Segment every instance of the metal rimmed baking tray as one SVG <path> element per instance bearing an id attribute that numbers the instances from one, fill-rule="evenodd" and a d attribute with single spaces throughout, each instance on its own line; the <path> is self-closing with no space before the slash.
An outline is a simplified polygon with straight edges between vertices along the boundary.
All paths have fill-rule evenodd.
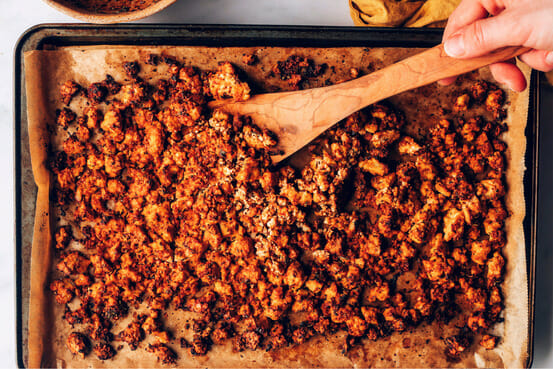
<path id="1" fill-rule="evenodd" d="M 36 192 L 32 174 L 28 140 L 23 54 L 27 51 L 48 49 L 63 46 L 96 45 L 168 45 L 205 46 L 274 46 L 297 47 L 430 47 L 440 43 L 442 31 L 437 29 L 376 29 L 341 27 L 292 27 L 185 25 L 127 25 L 100 27 L 93 25 L 42 25 L 32 28 L 22 35 L 15 49 L 14 124 L 15 169 L 15 189 L 16 307 L 16 324 L 17 360 L 19 367 L 25 367 L 28 318 L 30 253 L 32 238 Z M 528 361 L 525 365 L 530 366 L 532 361 L 533 341 L 536 237 L 539 115 L 539 81 L 533 74 L 531 84 L 529 115 L 526 134 L 528 140 L 526 158 L 527 171 L 524 179 L 526 204 L 526 216 L 524 226 L 526 238 L 529 303 Z"/>

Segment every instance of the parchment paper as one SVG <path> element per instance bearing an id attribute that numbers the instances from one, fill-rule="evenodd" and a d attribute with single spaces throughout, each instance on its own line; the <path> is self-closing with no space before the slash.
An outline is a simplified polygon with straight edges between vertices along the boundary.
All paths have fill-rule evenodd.
<path id="1" fill-rule="evenodd" d="M 125 345 L 113 359 L 103 362 L 90 355 L 84 360 L 74 357 L 65 346 L 66 337 L 73 329 L 62 320 L 63 308 L 56 304 L 48 290 L 53 262 L 51 232 L 55 224 L 64 221 L 51 214 L 49 199 L 50 177 L 46 164 L 49 135 L 48 126 L 55 122 L 54 110 L 62 106 L 59 96 L 59 85 L 71 78 L 83 86 L 103 80 L 108 73 L 121 83 L 125 79 L 120 66 L 125 61 L 145 61 L 150 53 L 171 55 L 188 65 L 197 66 L 204 70 L 214 69 L 219 61 L 229 60 L 245 71 L 255 91 L 287 90 L 287 83 L 269 75 L 272 65 L 292 54 L 309 57 L 317 63 L 326 62 L 331 68 L 318 80 L 307 83 L 307 87 L 321 86 L 327 80 L 334 83 L 348 78 L 350 67 L 357 67 L 365 74 L 414 53 L 417 49 L 315 48 L 282 48 L 128 47 L 95 46 L 91 47 L 72 47 L 49 51 L 33 51 L 25 54 L 25 71 L 32 166 L 38 191 L 32 253 L 28 343 L 29 347 L 28 367 L 151 367 L 162 366 L 153 355 L 142 350 L 149 341 L 143 341 L 135 352 Z M 528 109 L 528 90 L 522 93 L 508 93 L 508 119 L 509 129 L 504 138 L 508 145 L 507 158 L 508 162 L 506 207 L 511 214 L 506 223 L 507 244 L 503 251 L 507 262 L 503 290 L 505 299 L 504 322 L 496 325 L 493 332 L 502 338 L 497 348 L 488 352 L 475 342 L 459 363 L 448 362 L 445 357 L 443 338 L 457 332 L 454 322 L 447 325 L 436 323 L 426 325 L 373 342 L 368 340 L 343 355 L 342 350 L 343 334 L 325 338 L 316 337 L 302 345 L 273 352 L 255 351 L 233 352 L 230 346 L 214 346 L 205 357 L 195 357 L 179 346 L 178 337 L 190 338 L 190 332 L 184 328 L 190 316 L 180 311 L 169 311 L 164 323 L 176 338 L 169 345 L 180 355 L 176 366 L 183 367 L 507 367 L 524 367 L 528 352 L 528 298 L 524 233 L 522 224 L 525 214 L 525 201 L 523 192 L 524 158 L 526 147 L 525 129 Z M 491 80 L 489 70 L 483 69 L 467 76 L 454 86 L 444 87 L 434 84 L 390 98 L 393 105 L 403 110 L 413 130 L 435 122 L 439 106 L 452 106 L 454 93 L 463 90 L 474 78 Z M 164 66 L 145 66 L 139 76 L 152 83 L 160 73 L 165 79 Z M 242 55 L 255 53 L 261 62 L 250 67 L 242 63 Z M 524 68 L 528 80 L 531 70 Z M 122 320 L 120 327 L 126 326 L 128 320 Z M 70 107 L 76 111 L 78 101 Z M 120 331 L 116 326 L 111 332 Z"/>

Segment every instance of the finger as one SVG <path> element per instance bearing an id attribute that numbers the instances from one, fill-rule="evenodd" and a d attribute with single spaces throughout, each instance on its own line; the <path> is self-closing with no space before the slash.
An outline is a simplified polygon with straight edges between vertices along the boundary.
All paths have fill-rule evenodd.
<path id="1" fill-rule="evenodd" d="M 447 54 L 453 57 L 458 57 L 467 58 L 485 54 L 501 47 L 519 45 L 523 45 L 527 39 L 532 25 L 515 19 L 510 12 L 504 12 L 499 15 L 494 17 L 478 20 L 461 29 L 447 39 L 444 43 L 444 48 Z M 508 33 L 505 29 L 509 29 Z"/>
<path id="2" fill-rule="evenodd" d="M 525 89 L 527 84 L 524 75 L 516 65 L 510 62 L 504 62 L 500 63 L 497 63 L 490 65 L 490 70 L 495 79 L 500 83 L 505 85 L 512 90 L 519 92 Z"/>
<path id="3" fill-rule="evenodd" d="M 443 79 L 437 82 L 441 85 L 444 86 L 448 86 L 455 82 L 456 78 L 457 77 L 448 77 L 450 78 Z"/>
<path id="4" fill-rule="evenodd" d="M 481 5 L 480 1 L 468 0 L 463 0 L 450 16 L 447 23 L 446 27 L 444 31 L 443 39 L 446 40 L 451 35 L 461 28 L 471 23 L 476 20 L 484 18 L 488 15 L 487 10 Z"/>
<path id="5" fill-rule="evenodd" d="M 540 71 L 544 72 L 548 72 L 553 70 L 553 51 L 537 50 L 532 50 L 519 56 L 519 59 L 531 67 Z"/>
<path id="6" fill-rule="evenodd" d="M 466 26 L 477 20 L 485 18 L 489 15 L 496 15 L 506 8 L 502 0 L 463 0 L 450 16 L 444 32 L 443 40 L 444 40 L 461 28 Z"/>

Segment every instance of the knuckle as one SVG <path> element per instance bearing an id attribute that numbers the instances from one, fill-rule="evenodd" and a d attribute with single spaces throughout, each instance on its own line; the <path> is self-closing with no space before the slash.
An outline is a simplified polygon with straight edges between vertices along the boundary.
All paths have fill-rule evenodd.
<path id="1" fill-rule="evenodd" d="M 475 49 L 479 49 L 487 47 L 486 42 L 487 40 L 485 30 L 483 26 L 483 22 L 478 21 L 474 23 L 473 22 L 471 36 L 472 39 L 470 40 Z"/>

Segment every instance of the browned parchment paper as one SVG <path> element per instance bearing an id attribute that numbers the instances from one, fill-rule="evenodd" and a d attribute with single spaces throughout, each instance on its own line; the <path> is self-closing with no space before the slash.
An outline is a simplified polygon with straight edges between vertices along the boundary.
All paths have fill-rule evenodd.
<path id="1" fill-rule="evenodd" d="M 64 222 L 49 206 L 50 175 L 46 165 L 49 136 L 48 125 L 55 121 L 54 111 L 60 107 L 59 86 L 70 78 L 84 86 L 104 79 L 108 73 L 120 82 L 125 79 L 120 66 L 124 61 L 145 60 L 150 53 L 165 54 L 205 70 L 214 69 L 219 61 L 229 60 L 245 71 L 254 87 L 260 91 L 286 89 L 286 83 L 268 75 L 272 65 L 292 54 L 306 56 L 318 63 L 326 62 L 331 68 L 318 80 L 308 84 L 313 87 L 349 78 L 349 69 L 356 66 L 365 74 L 417 51 L 413 49 L 332 48 L 328 49 L 298 48 L 281 48 L 129 47 L 95 46 L 91 47 L 73 47 L 50 51 L 34 51 L 25 54 L 25 70 L 32 166 L 38 191 L 32 251 L 30 308 L 29 312 L 28 367 L 158 367 L 155 357 L 141 349 L 149 342 L 142 342 L 138 350 L 132 351 L 125 345 L 113 359 L 103 362 L 90 355 L 84 360 L 74 357 L 65 346 L 65 338 L 73 330 L 61 318 L 64 309 L 56 304 L 48 290 L 53 260 L 50 223 Z M 509 129 L 504 138 L 509 146 L 507 154 L 508 170 L 506 177 L 508 185 L 506 204 L 511 214 L 506 224 L 508 242 L 504 250 L 507 263 L 503 289 L 505 297 L 504 323 L 496 324 L 494 333 L 502 337 L 500 343 L 493 351 L 487 351 L 475 343 L 460 363 L 452 363 L 445 360 L 443 338 L 456 332 L 453 326 L 434 323 L 373 342 L 367 341 L 343 355 L 341 351 L 343 334 L 325 338 L 315 337 L 305 344 L 269 353 L 263 351 L 234 353 L 230 346 L 215 346 L 205 357 L 195 357 L 179 347 L 178 338 L 191 335 L 185 328 L 189 315 L 179 311 L 170 311 L 164 322 L 176 338 L 170 345 L 179 355 L 177 367 L 483 367 L 524 367 L 528 351 L 528 300 L 525 246 L 522 222 L 525 215 L 525 201 L 523 192 L 524 158 L 526 147 L 525 129 L 528 109 L 528 92 L 508 94 L 508 118 Z M 444 87 L 435 84 L 404 93 L 389 100 L 403 111 L 414 130 L 434 122 L 438 107 L 452 104 L 453 95 L 476 78 L 491 80 L 488 69 L 483 69 L 468 76 L 454 86 Z M 167 78 L 161 64 L 155 73 L 152 66 L 145 66 L 140 76 L 149 82 L 155 82 L 157 74 Z M 247 66 L 241 62 L 242 54 L 255 53 L 260 59 L 259 65 Z M 124 326 L 128 323 L 124 319 L 119 325 Z M 77 110 L 76 102 L 70 108 Z M 525 69 L 528 79 L 530 71 Z"/>

